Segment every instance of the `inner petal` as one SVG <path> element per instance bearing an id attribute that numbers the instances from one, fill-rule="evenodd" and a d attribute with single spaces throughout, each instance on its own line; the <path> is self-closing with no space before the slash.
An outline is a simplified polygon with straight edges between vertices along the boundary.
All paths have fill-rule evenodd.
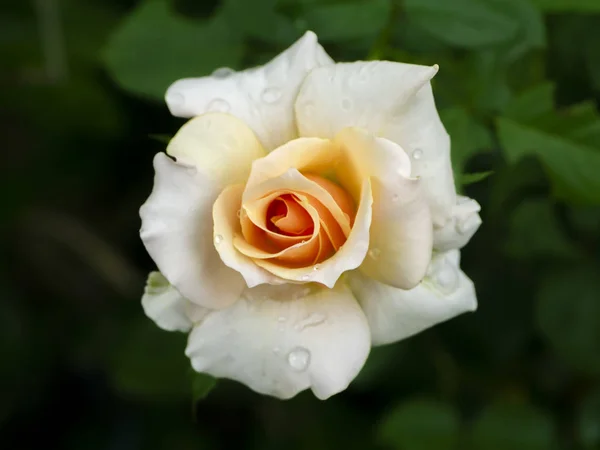
<path id="1" fill-rule="evenodd" d="M 289 236 L 308 236 L 312 235 L 314 228 L 313 220 L 304 207 L 300 205 L 295 197 L 290 194 L 284 194 L 273 201 L 267 210 L 267 225 L 270 230 Z"/>

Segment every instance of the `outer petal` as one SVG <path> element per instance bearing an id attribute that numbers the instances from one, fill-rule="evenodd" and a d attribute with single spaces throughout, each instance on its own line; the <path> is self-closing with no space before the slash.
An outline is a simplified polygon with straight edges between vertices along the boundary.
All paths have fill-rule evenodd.
<path id="1" fill-rule="evenodd" d="M 301 83 L 309 72 L 316 67 L 332 64 L 332 60 L 318 43 L 316 35 L 308 31 L 301 39 L 266 65 L 241 72 L 225 73 L 221 70 L 207 77 L 179 80 L 169 87 L 166 94 L 166 100 L 172 114 L 181 117 L 190 117 L 210 111 L 228 112 L 241 119 L 253 129 L 264 146 L 270 150 L 296 137 L 297 133 L 294 121 L 293 105 Z"/>
<path id="2" fill-rule="evenodd" d="M 240 120 L 231 115 L 220 113 L 208 113 L 190 120 L 182 127 L 168 144 L 167 153 L 176 158 L 178 162 L 189 165 L 195 165 L 200 172 L 221 185 L 225 185 L 246 182 L 254 160 L 263 157 L 266 153 L 250 128 Z"/>
<path id="3" fill-rule="evenodd" d="M 451 209 L 455 202 L 455 191 L 450 160 L 450 141 L 437 112 L 429 80 L 434 76 L 439 68 L 381 61 L 338 64 L 315 69 L 307 76 L 296 101 L 295 107 L 298 127 L 301 136 L 333 137 L 338 131 L 346 127 L 362 127 L 379 136 L 387 138 L 401 145 L 413 158 L 412 175 L 421 177 L 433 215 L 434 222 L 441 227 L 450 216 Z"/>
<path id="4" fill-rule="evenodd" d="M 186 351 L 196 371 L 209 373 L 214 376 L 234 379 L 247 385 L 257 392 L 287 399 L 310 387 L 318 398 L 324 399 L 345 389 L 362 367 L 368 355 L 370 347 L 369 330 L 365 316 L 350 291 L 342 282 L 333 289 L 327 289 L 312 285 L 262 286 L 247 290 L 240 301 L 230 308 L 209 314 L 191 333 Z"/>
<path id="5" fill-rule="evenodd" d="M 213 232 L 212 207 L 219 191 L 218 187 L 204 175 L 198 172 L 195 167 L 184 166 L 173 161 L 162 152 L 154 157 L 155 177 L 154 188 L 149 198 L 140 210 L 142 224 L 140 235 L 148 252 L 157 265 L 160 271 L 184 297 L 199 305 L 211 308 L 223 308 L 236 301 L 245 287 L 245 283 L 241 275 L 223 264 L 213 244 Z"/>
<path id="6" fill-rule="evenodd" d="M 434 249 L 437 251 L 447 251 L 453 249 L 460 249 L 466 245 L 482 223 L 482 221 L 479 215 L 480 206 L 475 200 L 462 196 L 458 196 L 456 205 L 452 208 L 452 216 L 444 226 L 434 229 Z"/>
<path id="7" fill-rule="evenodd" d="M 168 331 L 189 331 L 192 327 L 194 322 L 204 317 L 210 310 L 198 306 L 181 296 L 179 292 L 169 284 L 168 280 L 159 272 L 150 272 L 142 299 L 142 304 L 145 314 L 150 318 L 161 328 Z"/>
<path id="8" fill-rule="evenodd" d="M 419 180 L 406 178 L 410 173 L 410 160 L 401 147 L 385 138 L 377 138 L 362 129 L 348 128 L 340 131 L 335 140 L 340 143 L 345 159 L 338 167 L 338 177 L 342 180 L 347 180 L 371 178 L 373 185 L 373 217 L 370 233 L 370 246 L 369 255 L 362 264 L 361 269 L 365 274 L 377 280 L 399 288 L 408 289 L 415 287 L 423 278 L 431 259 L 433 230 L 429 208 L 423 195 Z"/>
<path id="9" fill-rule="evenodd" d="M 371 331 L 371 337 L 374 345 L 381 345 L 401 340 L 467 311 L 474 311 L 477 306 L 476 295 L 473 283 L 459 268 L 459 250 L 455 250 L 437 255 L 433 259 L 427 278 L 420 285 L 411 290 L 401 290 L 378 282 L 355 272 L 349 277 L 349 285 L 360 303 L 368 319 Z"/>

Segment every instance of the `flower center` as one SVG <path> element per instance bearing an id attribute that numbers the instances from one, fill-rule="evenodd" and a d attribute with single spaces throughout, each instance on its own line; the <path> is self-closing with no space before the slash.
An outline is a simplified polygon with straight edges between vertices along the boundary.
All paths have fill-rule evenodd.
<path id="1" fill-rule="evenodd" d="M 266 221 L 269 230 L 287 236 L 303 236 L 310 237 L 314 231 L 314 226 L 313 221 L 310 215 L 300 203 L 300 199 L 296 196 L 291 194 L 284 194 L 274 200 L 268 207 Z"/>

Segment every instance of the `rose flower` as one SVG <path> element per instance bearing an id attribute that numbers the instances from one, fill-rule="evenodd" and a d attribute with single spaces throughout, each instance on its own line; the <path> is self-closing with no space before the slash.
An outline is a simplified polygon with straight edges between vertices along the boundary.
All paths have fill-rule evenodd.
<path id="1" fill-rule="evenodd" d="M 459 268 L 459 249 L 466 244 L 481 223 L 477 202 L 456 195 L 450 159 L 450 140 L 437 113 L 430 81 L 439 68 L 382 61 L 335 64 L 318 43 L 315 35 L 310 32 L 266 65 L 238 73 L 220 68 L 212 76 L 177 81 L 167 90 L 166 101 L 173 115 L 191 118 L 154 159 L 155 177 L 153 192 L 141 209 L 141 238 L 160 271 L 151 273 L 142 302 L 147 315 L 165 330 L 190 331 L 186 353 L 196 371 L 240 381 L 258 392 L 288 399 L 308 387 L 322 400 L 345 389 L 362 367 L 372 346 L 398 341 L 477 306 L 473 284 Z"/>

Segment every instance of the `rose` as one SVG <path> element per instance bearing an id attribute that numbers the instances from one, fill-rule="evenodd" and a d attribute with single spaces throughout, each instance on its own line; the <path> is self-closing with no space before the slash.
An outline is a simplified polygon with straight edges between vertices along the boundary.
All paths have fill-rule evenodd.
<path id="1" fill-rule="evenodd" d="M 167 155 L 159 152 L 154 161 L 156 175 L 153 192 L 141 210 L 143 242 L 161 272 L 152 272 L 142 301 L 146 314 L 165 330 L 191 331 L 186 352 L 195 370 L 240 381 L 256 391 L 286 399 L 310 387 L 318 398 L 326 398 L 345 389 L 362 367 L 372 346 L 396 341 L 477 306 L 473 283 L 459 270 L 459 249 L 466 244 L 480 224 L 477 202 L 456 195 L 450 161 L 450 141 L 437 113 L 430 83 L 438 68 L 380 61 L 334 64 L 317 42 L 315 35 L 310 32 L 265 66 L 237 73 L 222 68 L 209 77 L 176 81 L 169 89 L 165 98 L 173 115 L 193 118 L 182 127 L 167 146 Z"/>

